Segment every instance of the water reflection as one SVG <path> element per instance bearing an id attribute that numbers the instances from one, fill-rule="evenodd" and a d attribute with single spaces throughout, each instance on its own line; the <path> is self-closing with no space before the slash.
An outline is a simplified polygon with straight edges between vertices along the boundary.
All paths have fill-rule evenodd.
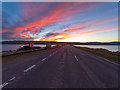
<path id="1" fill-rule="evenodd" d="M 16 50 L 19 48 L 24 47 L 22 46 L 27 46 L 29 44 L 24 44 L 20 45 L 16 44 L 2 44 L 2 51 L 6 51 L 13 50 L 11 51 Z M 45 47 L 47 45 L 33 45 L 36 46 Z"/>
<path id="2" fill-rule="evenodd" d="M 114 51 L 112 52 L 118 51 L 118 45 L 73 45 L 79 47 L 83 47 L 96 48 L 101 48 L 106 49 L 110 51 Z"/>

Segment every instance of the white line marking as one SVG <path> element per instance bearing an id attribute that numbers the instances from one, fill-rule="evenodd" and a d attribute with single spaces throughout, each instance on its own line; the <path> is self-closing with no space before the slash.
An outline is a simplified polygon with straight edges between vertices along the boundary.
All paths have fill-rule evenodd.
<path id="1" fill-rule="evenodd" d="M 23 71 L 26 72 L 27 72 L 36 66 L 37 65 L 32 65 L 32 66 L 25 70 Z"/>
<path id="2" fill-rule="evenodd" d="M 78 62 L 78 59 L 75 55 L 75 58 Z"/>
<path id="3" fill-rule="evenodd" d="M 14 80 L 16 77 L 14 77 L 10 79 L 10 81 Z"/>
<path id="4" fill-rule="evenodd" d="M 53 55 L 48 55 L 51 56 Z"/>
<path id="5" fill-rule="evenodd" d="M 98 58 L 99 61 L 104 62 L 105 61 L 115 65 L 119 66 L 120 64 L 116 63 L 117 62 L 110 61 L 110 60 L 98 55 L 96 55 L 92 53 L 89 53 L 91 54 L 87 56 L 92 56 L 90 55 L 95 56 L 92 58 L 96 58 L 95 59 L 99 57 L 101 59 L 105 59 L 103 60 L 99 60 Z"/>
<path id="6" fill-rule="evenodd" d="M 4 83 L 1 85 L 0 84 L 0 89 L 1 89 L 7 85 L 9 84 L 6 82 Z"/>
<path id="7" fill-rule="evenodd" d="M 3 88 L 2 84 L 1 86 L 0 84 L 0 90 Z"/>
<path id="8" fill-rule="evenodd" d="M 106 61 L 116 65 L 120 65 L 107 59 L 103 59 Z"/>
<path id="9" fill-rule="evenodd" d="M 40 61 L 43 61 L 47 59 L 48 58 L 45 58 Z"/>

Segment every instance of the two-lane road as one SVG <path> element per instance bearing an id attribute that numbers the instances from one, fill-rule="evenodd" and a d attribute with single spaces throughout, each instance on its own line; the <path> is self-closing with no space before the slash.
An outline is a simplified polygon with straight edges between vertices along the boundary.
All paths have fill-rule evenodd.
<path id="1" fill-rule="evenodd" d="M 78 49 L 68 45 L 65 46 L 54 50 L 53 50 L 42 53 L 25 58 L 21 60 L 18 60 L 12 61 L 8 63 L 3 64 L 3 85 L 1 85 L 1 87 L 8 88 L 118 88 L 118 64 L 115 63 L 108 60 L 104 58 L 88 52 Z"/>

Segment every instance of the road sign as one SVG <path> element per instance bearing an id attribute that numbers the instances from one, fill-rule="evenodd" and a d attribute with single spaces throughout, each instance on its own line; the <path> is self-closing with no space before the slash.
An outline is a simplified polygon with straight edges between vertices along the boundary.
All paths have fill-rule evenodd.
<path id="1" fill-rule="evenodd" d="M 31 48 L 33 48 L 33 44 L 35 43 L 31 42 L 29 44 L 30 49 Z"/>

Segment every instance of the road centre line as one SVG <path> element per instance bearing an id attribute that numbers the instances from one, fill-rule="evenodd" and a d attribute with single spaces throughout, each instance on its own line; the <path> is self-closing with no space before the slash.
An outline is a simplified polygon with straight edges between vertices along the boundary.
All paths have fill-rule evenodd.
<path id="1" fill-rule="evenodd" d="M 8 80 L 8 82 L 6 82 L 0 85 L 0 90 L 7 85 L 8 85 L 8 83 L 9 81 L 13 81 L 16 77 L 12 77 L 12 78 Z M 36 67 L 36 65 L 32 65 L 32 66 L 24 70 L 24 73 L 29 71 L 35 67 Z M 58 52 L 56 51 L 54 52 L 52 52 L 54 53 L 48 56 L 51 56 L 53 55 Z M 47 57 L 43 59 L 41 60 L 43 61 L 47 59 Z"/>
<path id="2" fill-rule="evenodd" d="M 15 79 L 17 77 L 14 77 L 9 80 L 10 81 L 11 81 Z"/>
<path id="3" fill-rule="evenodd" d="M 36 65 L 32 65 L 32 66 L 24 70 L 24 73 L 29 71 L 35 67 L 36 67 Z M 6 82 L 0 85 L 0 90 L 7 85 L 8 85 L 8 82 Z M 12 77 L 12 78 L 7 81 L 12 81 L 17 77 Z M 48 55 L 51 56 L 55 54 L 56 53 L 58 52 L 56 51 L 57 52 L 53 52 L 53 54 Z M 43 59 L 41 60 L 43 61 L 47 59 L 47 57 Z"/>
<path id="4" fill-rule="evenodd" d="M 32 66 L 28 68 L 25 70 L 23 71 L 26 72 L 27 72 L 35 67 L 36 67 L 36 65 L 32 65 Z"/>
<path id="5" fill-rule="evenodd" d="M 75 56 L 74 56 L 76 60 L 77 62 L 78 60 L 79 59 Z"/>
<path id="6" fill-rule="evenodd" d="M 40 61 L 43 61 L 47 59 L 48 58 L 45 58 Z"/>
<path id="7" fill-rule="evenodd" d="M 3 83 L 1 86 L 0 84 L 0 89 L 1 89 L 7 85 L 8 85 L 8 82 Z"/>

